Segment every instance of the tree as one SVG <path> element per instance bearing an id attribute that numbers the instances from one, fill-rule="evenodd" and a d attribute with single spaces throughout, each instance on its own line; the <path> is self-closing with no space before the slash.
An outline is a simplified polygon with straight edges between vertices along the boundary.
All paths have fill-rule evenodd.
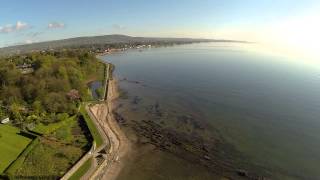
<path id="1" fill-rule="evenodd" d="M 67 93 L 67 97 L 72 101 L 75 101 L 80 100 L 80 95 L 78 91 L 78 90 L 73 89 L 71 90 Z"/>
<path id="2" fill-rule="evenodd" d="M 59 113 L 57 116 L 57 120 L 59 121 L 63 121 L 68 119 L 69 117 L 70 116 L 66 113 Z"/>
<path id="3" fill-rule="evenodd" d="M 51 113 L 65 112 L 65 111 L 67 104 L 68 104 L 66 99 L 65 96 L 58 93 L 52 92 L 53 93 L 49 93 L 44 99 L 44 104 L 46 108 L 47 111 Z"/>
<path id="4" fill-rule="evenodd" d="M 94 55 L 82 50 L 65 50 L 54 52 L 36 52 L 25 55 L 17 55 L 4 58 L 0 58 L 0 98 L 2 101 L 0 104 L 8 108 L 7 112 L 0 108 L 0 117 L 8 115 L 14 120 L 16 124 L 22 125 L 26 123 L 30 123 L 40 121 L 43 123 L 48 123 L 62 120 L 73 114 L 77 113 L 77 106 L 80 101 L 89 98 L 87 83 L 86 83 L 94 77 L 102 76 L 103 66 Z M 29 74 L 22 74 L 20 69 L 16 66 L 24 63 L 31 64 L 34 71 Z"/>
<path id="5" fill-rule="evenodd" d="M 33 102 L 32 106 L 34 114 L 38 116 L 43 112 L 43 108 L 42 103 L 38 100 L 37 100 Z"/>
<path id="6" fill-rule="evenodd" d="M 17 103 L 13 103 L 10 107 L 9 109 L 10 109 L 11 114 L 12 118 L 16 124 L 17 124 L 21 125 L 23 121 L 23 117 L 21 113 L 21 111 L 22 107 L 18 104 Z"/>

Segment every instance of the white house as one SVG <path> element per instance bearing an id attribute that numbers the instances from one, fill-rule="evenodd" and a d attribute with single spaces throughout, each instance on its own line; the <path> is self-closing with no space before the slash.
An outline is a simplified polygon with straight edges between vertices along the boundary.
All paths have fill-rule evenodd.
<path id="1" fill-rule="evenodd" d="M 6 119 L 1 120 L 1 124 L 5 124 L 9 123 L 10 119 L 8 118 L 4 118 Z"/>

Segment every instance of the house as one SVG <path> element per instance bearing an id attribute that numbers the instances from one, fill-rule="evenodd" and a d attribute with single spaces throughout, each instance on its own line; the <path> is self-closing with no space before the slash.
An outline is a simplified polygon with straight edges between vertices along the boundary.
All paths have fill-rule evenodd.
<path id="1" fill-rule="evenodd" d="M 4 118 L 6 119 L 1 120 L 1 124 L 6 124 L 10 122 L 10 119 L 8 118 Z"/>
<path id="2" fill-rule="evenodd" d="M 17 65 L 18 70 L 19 69 L 23 69 L 32 68 L 32 64 L 27 64 L 25 63 L 21 65 Z"/>
<path id="3" fill-rule="evenodd" d="M 24 63 L 25 64 L 15 66 L 18 67 L 16 68 L 20 70 L 22 74 L 28 74 L 33 72 L 34 70 L 32 64 L 28 64 Z"/>

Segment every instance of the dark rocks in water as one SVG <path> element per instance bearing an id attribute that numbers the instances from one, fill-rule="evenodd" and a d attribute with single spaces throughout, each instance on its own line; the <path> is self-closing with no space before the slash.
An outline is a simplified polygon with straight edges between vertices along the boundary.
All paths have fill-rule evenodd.
<path id="1" fill-rule="evenodd" d="M 154 106 L 154 110 L 155 114 L 156 115 L 160 117 L 162 116 L 162 111 L 161 113 L 159 102 L 156 102 Z"/>
<path id="2" fill-rule="evenodd" d="M 135 122 L 134 130 L 140 135 L 150 140 L 150 143 L 162 149 L 170 151 L 170 152 L 179 153 L 180 150 L 187 151 L 201 155 L 202 157 L 208 153 L 203 150 L 204 145 L 203 141 L 199 138 L 189 135 L 183 133 L 179 133 L 174 130 L 171 130 L 163 127 L 157 123 L 156 123 L 151 120 L 143 120 L 139 122 Z"/>
<path id="3" fill-rule="evenodd" d="M 159 150 L 168 152 L 173 154 L 192 163 L 195 163 L 203 166 L 214 172 L 223 176 L 226 175 L 232 179 L 255 179 L 260 180 L 263 176 L 258 176 L 253 173 L 249 173 L 249 171 L 241 170 L 237 170 L 244 166 L 239 167 L 237 163 L 240 156 L 236 155 L 236 151 L 232 145 L 226 143 L 219 135 L 209 136 L 205 133 L 206 129 L 194 131 L 191 133 L 186 133 L 182 127 L 181 130 L 175 129 L 171 122 L 160 124 L 164 121 L 162 117 L 159 121 L 151 115 L 150 119 L 138 120 L 132 120 L 128 121 L 131 128 L 135 131 L 138 136 L 138 141 L 140 145 L 151 145 Z M 200 127 L 207 127 L 204 122 L 194 123 L 196 120 L 192 115 L 183 115 L 178 117 L 181 119 L 177 121 L 183 127 L 183 123 L 187 123 L 189 127 L 196 129 Z M 149 112 L 156 116 L 156 111 L 160 111 L 160 105 L 158 102 L 148 107 Z"/>
<path id="4" fill-rule="evenodd" d="M 140 103 L 142 99 L 140 97 L 136 96 L 133 98 L 132 104 L 136 105 Z"/>
<path id="5" fill-rule="evenodd" d="M 123 90 L 124 89 L 120 89 L 119 92 L 119 98 L 122 99 L 128 99 L 129 97 L 128 92 Z"/>
<path id="6" fill-rule="evenodd" d="M 127 78 L 123 78 L 118 81 L 127 81 Z"/>
<path id="7" fill-rule="evenodd" d="M 204 144 L 202 148 L 204 151 L 208 153 L 209 152 L 209 148 L 208 145 Z"/>
<path id="8" fill-rule="evenodd" d="M 145 144 L 149 143 L 149 139 L 144 137 L 140 137 L 138 140 L 140 144 Z"/>
<path id="9" fill-rule="evenodd" d="M 242 177 L 246 179 L 253 180 L 268 180 L 269 178 L 263 176 L 259 176 L 253 173 L 249 173 L 249 171 L 243 169 L 240 169 L 236 170 L 237 175 Z"/>
<path id="10" fill-rule="evenodd" d="M 126 122 L 125 118 L 122 117 L 118 112 L 114 111 L 113 114 L 114 112 L 115 119 L 118 123 L 123 125 L 127 123 Z"/>
<path id="11" fill-rule="evenodd" d="M 176 117 L 178 121 L 179 122 L 183 124 L 188 124 L 192 126 L 192 128 L 200 130 L 205 130 L 205 126 L 204 123 L 199 120 L 197 120 L 191 115 L 180 115 Z"/>
<path id="12" fill-rule="evenodd" d="M 124 78 L 119 81 L 125 81 L 129 83 L 140 84 L 142 82 L 130 80 L 126 79 L 128 78 Z"/>
<path id="13" fill-rule="evenodd" d="M 240 176 L 245 177 L 249 177 L 249 175 L 248 171 L 240 169 L 238 171 L 237 169 L 237 174 Z"/>
<path id="14" fill-rule="evenodd" d="M 163 115 L 163 113 L 160 109 L 160 105 L 158 101 L 155 103 L 155 104 L 148 107 L 147 106 L 147 111 L 148 113 L 157 117 L 162 117 Z"/>
<path id="15" fill-rule="evenodd" d="M 205 155 L 204 158 L 206 160 L 211 160 L 211 158 L 207 155 Z"/>
<path id="16" fill-rule="evenodd" d="M 206 128 L 198 121 L 194 120 L 193 122 L 192 120 L 194 128 L 197 129 L 203 130 Z"/>
<path id="17" fill-rule="evenodd" d="M 180 142 L 179 141 L 177 138 L 171 135 L 169 135 L 169 138 L 172 144 L 179 146 L 183 144 Z"/>
<path id="18" fill-rule="evenodd" d="M 128 80 L 126 81 L 129 83 L 139 84 L 142 83 L 138 81 Z"/>
<path id="19" fill-rule="evenodd" d="M 154 106 L 156 108 L 154 109 L 159 109 L 159 102 L 156 102 Z"/>

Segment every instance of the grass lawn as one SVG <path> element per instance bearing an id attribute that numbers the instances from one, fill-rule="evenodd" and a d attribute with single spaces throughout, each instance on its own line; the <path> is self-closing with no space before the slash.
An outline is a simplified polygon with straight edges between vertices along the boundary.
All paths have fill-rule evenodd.
<path id="1" fill-rule="evenodd" d="M 0 175 L 13 161 L 17 160 L 16 159 L 23 151 L 32 140 L 32 139 L 17 134 L 21 131 L 17 128 L 13 127 L 9 125 L 4 125 L 0 124 Z"/>
<path id="2" fill-rule="evenodd" d="M 84 176 L 89 169 L 90 169 L 92 162 L 92 158 L 90 158 L 70 177 L 69 180 L 78 180 L 83 176 Z"/>

